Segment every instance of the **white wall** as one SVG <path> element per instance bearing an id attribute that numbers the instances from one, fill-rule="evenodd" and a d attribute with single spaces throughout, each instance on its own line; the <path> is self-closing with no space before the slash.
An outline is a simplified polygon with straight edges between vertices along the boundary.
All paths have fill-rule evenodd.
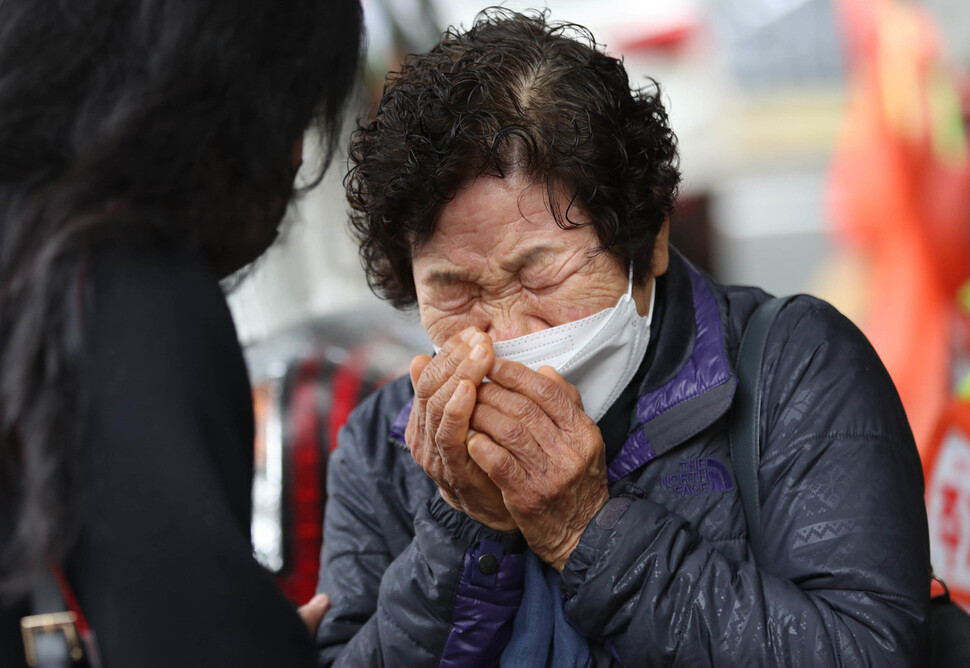
<path id="1" fill-rule="evenodd" d="M 312 318 L 345 310 L 379 307 L 383 304 L 368 289 L 355 244 L 351 240 L 347 229 L 348 209 L 341 181 L 346 170 L 346 157 L 342 154 L 335 158 L 322 183 L 291 206 L 280 240 L 259 260 L 253 272 L 228 298 L 241 340 L 245 345 Z"/>

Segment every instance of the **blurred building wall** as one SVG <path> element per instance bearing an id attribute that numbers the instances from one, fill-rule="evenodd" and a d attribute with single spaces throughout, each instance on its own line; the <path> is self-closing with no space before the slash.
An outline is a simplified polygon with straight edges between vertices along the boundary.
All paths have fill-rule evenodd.
<path id="1" fill-rule="evenodd" d="M 840 125 L 844 101 L 839 29 L 831 0 L 554 0 L 542 3 L 513 1 L 504 4 L 515 9 L 547 5 L 553 18 L 586 24 L 613 55 L 622 55 L 635 85 L 652 75 L 663 85 L 673 127 L 680 139 L 685 197 L 702 196 L 710 208 L 712 271 L 719 280 L 760 285 L 777 294 L 810 290 L 831 251 L 823 194 L 825 177 Z M 347 163 L 342 155 L 333 164 L 322 185 L 293 210 L 297 213 L 281 244 L 272 249 L 230 299 L 242 340 L 249 343 L 313 317 L 348 309 L 380 307 L 380 303 L 367 289 L 356 251 L 346 231 L 347 211 L 341 182 Z M 430 11 L 417 0 L 364 0 L 371 38 L 370 71 L 378 77 L 395 63 L 402 45 L 432 40 L 436 30 L 400 30 L 417 20 L 469 25 L 485 3 L 470 0 L 434 1 Z M 939 18 L 957 61 L 970 64 L 970 3 L 965 0 L 926 0 L 926 6 Z M 650 36 L 686 28 L 685 38 L 666 48 L 643 47 Z M 387 12 L 400 12 L 397 28 L 387 23 Z"/>

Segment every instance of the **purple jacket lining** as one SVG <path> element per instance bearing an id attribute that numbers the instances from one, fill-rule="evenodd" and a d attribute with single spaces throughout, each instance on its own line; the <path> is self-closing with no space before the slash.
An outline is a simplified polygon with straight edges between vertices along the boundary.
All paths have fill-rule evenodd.
<path id="1" fill-rule="evenodd" d="M 695 345 L 690 357 L 673 379 L 657 390 L 641 396 L 637 402 L 637 413 L 640 424 L 644 425 L 675 406 L 690 400 L 730 380 L 730 373 L 725 352 L 719 311 L 716 300 L 705 280 L 696 269 L 687 263 L 687 269 L 690 276 L 696 327 Z M 641 428 L 625 442 L 608 467 L 608 481 L 612 483 L 640 467 L 655 456 L 655 451 Z"/>
<path id="2" fill-rule="evenodd" d="M 394 439 L 405 445 L 405 435 L 407 424 L 409 420 L 411 410 L 414 402 L 413 396 L 405 405 L 398 414 L 393 422 L 389 431 L 389 436 Z"/>
<path id="3" fill-rule="evenodd" d="M 445 645 L 439 666 L 450 668 L 472 665 L 497 665 L 500 656 L 511 635 L 514 618 L 522 600 L 526 553 L 504 555 L 501 544 L 486 539 L 478 546 L 469 548 L 465 554 L 462 574 L 458 587 L 453 613 L 454 624 Z M 484 553 L 497 557 L 500 566 L 496 573 L 489 575 L 483 574 L 478 567 L 478 560 Z"/>

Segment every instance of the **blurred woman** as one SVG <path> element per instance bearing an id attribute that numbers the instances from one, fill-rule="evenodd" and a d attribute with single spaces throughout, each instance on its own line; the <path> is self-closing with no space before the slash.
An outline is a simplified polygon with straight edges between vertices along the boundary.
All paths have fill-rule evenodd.
<path id="1" fill-rule="evenodd" d="M 24 664 L 18 621 L 33 611 L 28 597 L 51 572 L 66 575 L 65 597 L 72 591 L 108 666 L 313 665 L 312 646 L 300 618 L 251 555 L 249 531 L 253 428 L 248 378 L 219 280 L 257 258 L 272 242 L 291 195 L 305 128 L 316 124 L 328 160 L 345 101 L 353 85 L 360 47 L 361 11 L 357 0 L 264 0 L 253 2 L 134 0 L 2 0 L 0 9 L 0 560 L 0 665 Z"/>

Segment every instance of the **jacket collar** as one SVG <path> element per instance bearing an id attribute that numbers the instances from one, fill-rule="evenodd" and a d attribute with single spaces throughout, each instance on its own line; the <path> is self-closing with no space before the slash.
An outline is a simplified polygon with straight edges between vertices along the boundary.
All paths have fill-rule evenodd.
<path id="1" fill-rule="evenodd" d="M 672 248 L 668 273 L 658 280 L 658 292 L 663 292 L 664 313 L 656 344 L 655 356 L 642 384 L 636 407 L 635 430 L 608 466 L 608 477 L 610 484 L 635 470 L 658 455 L 668 451 L 705 429 L 722 416 L 731 405 L 736 386 L 736 379 L 726 353 L 719 306 L 707 278 Z"/>
<path id="2" fill-rule="evenodd" d="M 667 273 L 658 280 L 657 290 L 664 308 L 653 361 L 642 383 L 633 418 L 635 430 L 608 466 L 608 478 L 611 483 L 630 473 L 655 457 L 677 446 L 709 426 L 724 414 L 731 405 L 736 386 L 736 379 L 726 354 L 719 307 L 706 277 L 671 247 L 671 260 Z M 413 403 L 413 396 L 396 416 L 388 435 L 391 439 L 404 447 L 404 436 Z"/>
<path id="3" fill-rule="evenodd" d="M 406 448 L 405 433 L 414 401 L 413 395 L 402 408 L 395 418 L 388 433 L 388 438 Z"/>

